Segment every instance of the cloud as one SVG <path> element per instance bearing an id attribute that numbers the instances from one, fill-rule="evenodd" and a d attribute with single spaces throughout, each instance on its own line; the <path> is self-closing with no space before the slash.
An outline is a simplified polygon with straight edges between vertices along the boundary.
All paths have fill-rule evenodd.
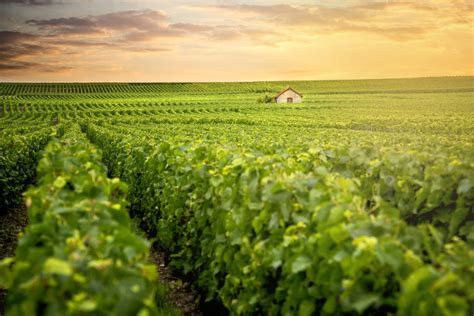
<path id="1" fill-rule="evenodd" d="M 113 13 L 93 16 L 81 17 L 58 18 L 43 20 L 29 20 L 25 22 L 30 25 L 39 27 L 39 29 L 56 35 L 71 34 L 105 34 L 109 31 L 123 31 L 128 32 L 137 30 L 148 31 L 156 30 L 160 26 L 160 22 L 165 21 L 167 17 L 165 13 L 161 11 L 147 10 L 140 11 L 130 10 Z"/>
<path id="2" fill-rule="evenodd" d="M 13 4 L 32 5 L 51 5 L 56 3 L 60 3 L 59 1 L 49 0 L 0 0 L 0 4 Z"/>
<path id="3" fill-rule="evenodd" d="M 19 32 L 17 31 L 0 31 L 0 45 L 9 45 L 13 44 L 27 40 L 29 40 L 37 38 L 37 36 L 31 34 Z"/>
<path id="4" fill-rule="evenodd" d="M 165 12 L 158 10 L 129 10 L 99 15 L 91 15 L 83 17 L 73 17 L 46 19 L 35 19 L 24 21 L 32 29 L 36 29 L 35 33 L 28 33 L 12 31 L 0 31 L 0 55 L 1 65 L 0 70 L 12 70 L 27 69 L 35 67 L 51 70 L 57 69 L 63 71 L 66 67 L 51 67 L 52 61 L 45 61 L 44 54 L 54 54 L 58 56 L 65 56 L 78 53 L 83 53 L 83 49 L 110 49 L 136 53 L 158 53 L 172 51 L 172 44 L 168 44 L 165 39 L 181 39 L 188 36 L 199 35 L 211 36 L 204 33 L 213 31 L 213 27 L 182 23 L 171 24 L 168 20 L 168 16 Z"/>
<path id="5" fill-rule="evenodd" d="M 130 10 L 100 15 L 92 15 L 84 17 L 79 17 L 59 18 L 43 20 L 27 20 L 26 24 L 36 27 L 44 34 L 52 38 L 59 39 L 65 43 L 71 44 L 75 43 L 78 46 L 95 46 L 114 47 L 127 49 L 127 43 L 130 43 L 131 50 L 136 51 L 134 44 L 162 38 L 180 38 L 192 34 L 202 34 L 212 29 L 212 27 L 183 23 L 178 23 L 172 24 L 168 22 L 168 16 L 165 12 L 157 10 Z M 81 39 L 69 40 L 69 37 L 80 37 Z M 99 41 L 93 40 L 99 38 Z"/>
<path id="6" fill-rule="evenodd" d="M 237 16 L 246 21 L 259 21 L 255 24 L 284 28 L 289 32 L 312 35 L 321 34 L 330 34 L 351 32 L 356 33 L 369 33 L 400 41 L 416 39 L 425 34 L 429 33 L 445 26 L 446 22 L 455 23 L 473 23 L 472 5 L 463 0 L 452 0 L 448 6 L 439 8 L 436 4 L 429 2 L 425 4 L 409 1 L 371 2 L 361 2 L 357 4 L 346 6 L 304 5 L 277 4 L 273 5 L 250 5 L 246 4 L 226 5 L 204 5 L 187 7 L 193 9 L 218 11 L 233 17 Z"/>
<path id="7" fill-rule="evenodd" d="M 187 23 L 170 23 L 168 15 L 164 11 L 154 10 L 130 10 L 100 15 L 92 15 L 81 17 L 58 18 L 41 20 L 36 19 L 25 21 L 31 27 L 36 27 L 43 37 L 51 44 L 74 47 L 95 47 L 114 48 L 129 51 L 168 51 L 170 48 L 160 47 L 137 47 L 137 45 L 146 45 L 150 42 L 168 41 L 172 39 L 188 39 L 194 36 L 198 36 L 214 41 L 226 41 L 246 39 L 265 45 L 272 42 L 267 36 L 275 36 L 276 32 L 259 28 L 251 28 L 240 25 L 211 25 Z"/>
<path id="8" fill-rule="evenodd" d="M 0 31 L 0 70 L 13 70 L 26 69 L 38 66 L 38 63 L 29 61 L 22 61 L 21 58 L 26 56 L 29 57 L 39 55 L 42 51 L 42 47 L 31 42 L 37 38 L 35 35 L 13 31 Z"/>
<path id="9" fill-rule="evenodd" d="M 174 29 L 194 33 L 206 32 L 214 30 L 214 27 L 206 25 L 202 25 L 187 23 L 174 23 L 176 24 L 171 24 L 170 27 Z"/>
<path id="10" fill-rule="evenodd" d="M 50 32 L 54 34 L 92 34 L 97 33 L 101 30 L 98 29 L 93 21 L 86 19 L 73 17 L 69 18 L 61 18 L 46 20 L 29 20 L 25 23 L 35 26 L 39 27 L 40 30 L 45 30 Z"/>
<path id="11" fill-rule="evenodd" d="M 11 61 L 0 61 L 0 70 L 22 70 L 35 68 L 39 66 L 40 64 L 32 62 Z"/>

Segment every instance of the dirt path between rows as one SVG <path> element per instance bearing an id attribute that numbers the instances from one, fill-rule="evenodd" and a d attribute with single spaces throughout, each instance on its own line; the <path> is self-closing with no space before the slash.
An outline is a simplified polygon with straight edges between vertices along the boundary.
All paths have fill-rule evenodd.
<path id="1" fill-rule="evenodd" d="M 185 316 L 201 316 L 202 314 L 199 309 L 199 302 L 198 298 L 192 290 L 189 284 L 174 276 L 170 268 L 165 265 L 165 254 L 154 247 L 150 248 L 150 261 L 156 265 L 159 273 L 159 282 L 167 286 L 168 290 L 167 295 L 168 303 L 172 305 L 180 311 Z"/>
<path id="2" fill-rule="evenodd" d="M 7 257 L 11 257 L 15 256 L 15 252 L 18 240 L 18 234 L 27 226 L 28 222 L 27 210 L 25 205 L 22 204 L 16 208 L 6 210 L 4 214 L 0 214 L 0 260 L 1 260 Z M 7 291 L 3 289 L 0 289 L 0 316 L 5 315 L 5 308 Z"/>

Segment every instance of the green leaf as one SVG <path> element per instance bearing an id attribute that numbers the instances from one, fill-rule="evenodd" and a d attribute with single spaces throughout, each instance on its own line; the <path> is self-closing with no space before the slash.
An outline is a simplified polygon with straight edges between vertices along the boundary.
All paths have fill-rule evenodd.
<path id="1" fill-rule="evenodd" d="M 374 304 L 378 303 L 380 300 L 379 296 L 375 294 L 364 294 L 366 295 L 362 295 L 352 302 L 352 306 L 356 309 L 356 311 L 360 313 L 364 312 L 367 308 Z"/>
<path id="2" fill-rule="evenodd" d="M 468 310 L 469 308 L 468 304 L 465 300 L 460 297 L 456 295 L 448 295 L 437 298 L 437 303 L 444 315 L 457 316 L 463 316 L 468 314 Z"/>
<path id="3" fill-rule="evenodd" d="M 460 194 L 466 193 L 471 189 L 472 185 L 470 181 L 470 179 L 465 178 L 459 182 L 459 185 L 457 189 L 457 193 Z"/>
<path id="4" fill-rule="evenodd" d="M 301 303 L 298 313 L 299 316 L 311 316 L 314 312 L 316 307 L 314 301 L 306 300 Z"/>
<path id="5" fill-rule="evenodd" d="M 461 224 L 468 215 L 469 214 L 469 210 L 470 209 L 462 207 L 458 207 L 451 216 L 451 218 L 449 224 L 449 232 L 450 236 L 451 236 L 455 235 L 458 231 L 458 229 Z"/>
<path id="6" fill-rule="evenodd" d="M 58 274 L 66 276 L 70 276 L 73 272 L 73 270 L 70 265 L 69 262 L 55 258 L 51 257 L 45 261 L 44 266 L 44 272 L 49 273 Z"/>
<path id="7" fill-rule="evenodd" d="M 311 258 L 305 255 L 301 255 L 297 257 L 295 261 L 292 262 L 291 269 L 292 273 L 297 273 L 306 269 L 312 264 L 312 262 Z"/>
<path id="8" fill-rule="evenodd" d="M 11 268 L 15 260 L 15 259 L 11 257 L 3 258 L 0 262 L 0 288 L 6 289 L 9 287 L 10 281 L 11 272 Z"/>
<path id="9" fill-rule="evenodd" d="M 58 176 L 54 182 L 53 181 L 53 186 L 59 189 L 65 186 L 66 182 L 65 178 L 61 176 Z"/>
<path id="10" fill-rule="evenodd" d="M 328 314 L 332 314 L 335 312 L 336 308 L 337 300 L 336 302 L 336 297 L 332 296 L 328 298 L 323 306 L 323 311 Z"/>

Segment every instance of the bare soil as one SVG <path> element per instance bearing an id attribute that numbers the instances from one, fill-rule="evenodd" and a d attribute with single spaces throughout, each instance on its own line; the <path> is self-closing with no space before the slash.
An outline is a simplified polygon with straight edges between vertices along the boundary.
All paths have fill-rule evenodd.
<path id="1" fill-rule="evenodd" d="M 7 210 L 0 215 L 0 260 L 1 260 L 7 257 L 11 257 L 15 256 L 15 252 L 18 240 L 18 234 L 27 226 L 28 222 L 27 210 L 25 205 L 23 204 L 15 208 Z M 3 289 L 0 289 L 0 316 L 5 315 L 5 308 L 7 291 Z"/>
<path id="2" fill-rule="evenodd" d="M 168 303 L 177 309 L 185 316 L 201 316 L 202 314 L 199 309 L 199 299 L 191 289 L 190 284 L 174 276 L 170 268 L 166 266 L 165 254 L 154 247 L 152 247 L 150 251 L 150 259 L 156 266 L 159 273 L 159 282 L 162 283 L 168 287 L 167 296 Z"/>

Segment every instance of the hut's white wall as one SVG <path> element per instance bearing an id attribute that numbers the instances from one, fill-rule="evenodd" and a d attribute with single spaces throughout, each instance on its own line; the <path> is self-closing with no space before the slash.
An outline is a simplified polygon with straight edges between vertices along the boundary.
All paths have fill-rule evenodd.
<path id="1" fill-rule="evenodd" d="M 293 99 L 293 103 L 301 103 L 302 101 L 302 97 L 290 89 L 279 96 L 276 100 L 277 103 L 288 103 L 288 98 L 292 98 Z"/>

